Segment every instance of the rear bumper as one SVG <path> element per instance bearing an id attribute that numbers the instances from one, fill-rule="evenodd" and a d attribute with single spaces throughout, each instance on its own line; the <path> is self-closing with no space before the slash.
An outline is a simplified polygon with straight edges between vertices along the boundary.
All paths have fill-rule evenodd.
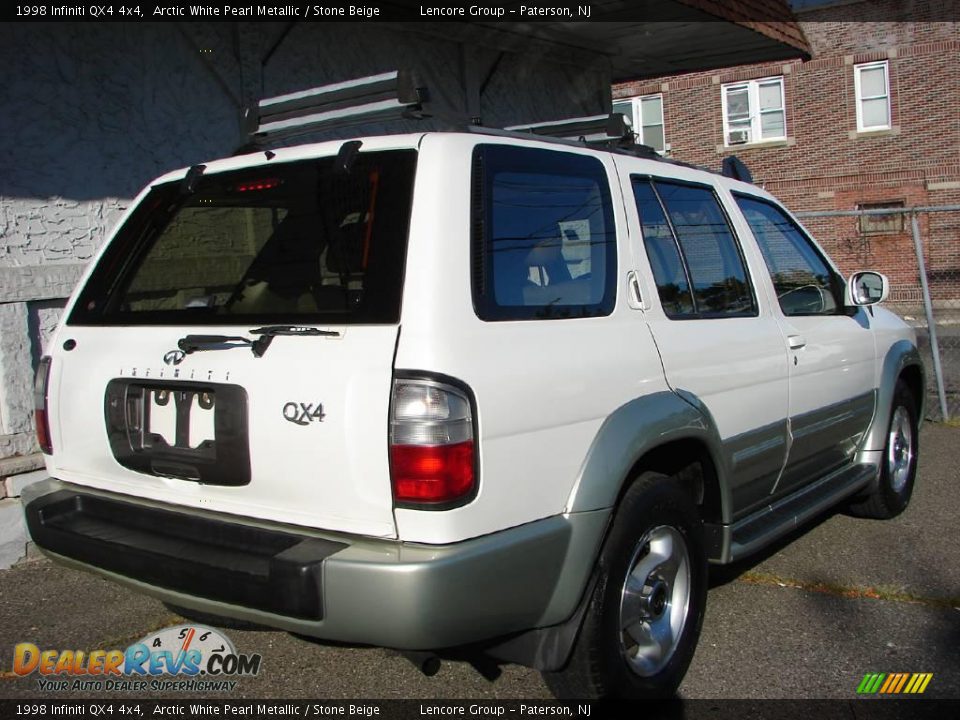
<path id="1" fill-rule="evenodd" d="M 561 622 L 571 615 L 582 593 L 606 525 L 607 510 L 556 516 L 468 541 L 442 546 L 411 544 L 314 532 L 307 529 L 167 506 L 50 480 L 28 488 L 23 497 L 28 526 L 36 545 L 60 563 L 95 572 L 171 603 L 209 613 L 243 619 L 314 637 L 406 649 L 433 649 L 454 646 Z"/>

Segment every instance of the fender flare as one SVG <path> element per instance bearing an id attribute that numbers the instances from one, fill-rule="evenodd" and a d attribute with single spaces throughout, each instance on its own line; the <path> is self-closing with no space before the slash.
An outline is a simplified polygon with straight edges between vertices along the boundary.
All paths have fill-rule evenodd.
<path id="1" fill-rule="evenodd" d="M 591 444 L 567 501 L 566 512 L 579 512 L 610 508 L 615 506 L 632 469 L 643 456 L 658 447 L 677 440 L 698 440 L 706 446 L 716 469 L 720 486 L 722 514 L 726 520 L 730 511 L 729 489 L 725 481 L 729 475 L 721 440 L 714 419 L 700 399 L 686 391 L 660 391 L 634 399 L 619 407 L 605 419 Z"/>
<path id="2" fill-rule="evenodd" d="M 898 341 L 891 346 L 884 357 L 879 377 L 876 406 L 874 416 L 861 444 L 861 452 L 881 451 L 885 448 L 887 430 L 889 423 L 893 396 L 897 381 L 904 369 L 912 366 L 918 368 L 923 379 L 924 369 L 917 347 L 906 339 Z M 919 403 L 918 417 L 922 419 L 925 399 L 922 395 L 916 399 Z"/>

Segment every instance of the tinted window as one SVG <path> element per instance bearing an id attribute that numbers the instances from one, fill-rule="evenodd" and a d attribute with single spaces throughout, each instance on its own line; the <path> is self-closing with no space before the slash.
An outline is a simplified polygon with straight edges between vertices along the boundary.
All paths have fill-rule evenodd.
<path id="1" fill-rule="evenodd" d="M 658 291 L 665 311 L 671 318 L 692 315 L 703 317 L 724 317 L 756 314 L 756 307 L 743 258 L 729 223 L 713 190 L 708 187 L 657 180 L 637 179 L 633 185 L 643 228 L 645 246 L 658 286 Z"/>
<path id="2" fill-rule="evenodd" d="M 611 312 L 615 298 L 615 232 L 611 201 L 604 166 L 595 158 L 548 150 L 489 145 L 477 147 L 474 157 L 473 264 L 474 303 L 479 316 L 484 320 L 549 319 L 603 315 Z"/>
<path id="3" fill-rule="evenodd" d="M 783 313 L 789 315 L 834 314 L 839 307 L 836 280 L 833 272 L 816 248 L 793 221 L 781 209 L 767 202 L 744 195 L 735 195 L 736 199 L 758 243 L 771 276 Z"/>
<path id="4" fill-rule="evenodd" d="M 665 313 L 670 317 L 694 314 L 695 308 L 684 267 L 677 243 L 652 184 L 646 180 L 634 180 L 633 188 L 642 227 L 644 245 L 654 276 L 661 303 Z"/>
<path id="5" fill-rule="evenodd" d="M 334 173 L 333 158 L 266 166 L 235 172 L 201 175 L 193 193 L 181 194 L 179 181 L 154 188 L 120 231 L 87 284 L 71 318 L 71 323 L 180 324 L 228 323 L 239 324 L 300 321 L 328 323 L 381 323 L 398 321 L 416 155 L 413 151 L 360 153 L 348 173 Z"/>

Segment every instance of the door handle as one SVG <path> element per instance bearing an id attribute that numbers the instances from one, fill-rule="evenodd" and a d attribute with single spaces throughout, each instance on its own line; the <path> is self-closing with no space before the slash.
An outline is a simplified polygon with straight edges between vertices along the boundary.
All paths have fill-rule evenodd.
<path id="1" fill-rule="evenodd" d="M 787 338 L 788 343 L 788 347 L 792 350 L 797 350 L 802 348 L 806 346 L 806 341 L 804 337 L 800 335 L 789 335 Z"/>
<path id="2" fill-rule="evenodd" d="M 631 271 L 627 273 L 628 291 L 628 303 L 631 308 L 636 309 L 646 309 L 644 306 L 639 280 L 635 271 Z"/>

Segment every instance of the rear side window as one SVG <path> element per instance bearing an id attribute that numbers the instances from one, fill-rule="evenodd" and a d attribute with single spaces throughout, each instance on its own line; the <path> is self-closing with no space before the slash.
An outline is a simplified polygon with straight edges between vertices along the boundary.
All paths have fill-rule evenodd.
<path id="1" fill-rule="evenodd" d="M 772 279 L 781 309 L 786 316 L 836 314 L 841 306 L 842 284 L 811 241 L 785 212 L 769 202 L 745 195 L 735 194 L 735 198 L 757 241 Z"/>
<path id="2" fill-rule="evenodd" d="M 646 252 L 652 269 L 663 309 L 668 316 L 674 317 L 695 314 L 695 307 L 684 264 L 676 240 L 659 199 L 651 182 L 635 180 L 633 184 L 634 193 L 642 225 L 643 238 Z"/>
<path id="3" fill-rule="evenodd" d="M 332 158 L 264 166 L 246 170 L 200 176 L 193 192 L 183 193 L 179 182 L 155 187 L 121 229 L 88 281 L 70 318 L 71 324 L 234 324 L 307 322 L 337 324 L 398 322 L 416 156 L 414 151 L 360 153 L 348 172 L 334 172 Z"/>
<path id="4" fill-rule="evenodd" d="M 472 266 L 474 307 L 481 320 L 556 319 L 608 315 L 615 303 L 616 241 L 611 198 L 604 166 L 596 158 L 557 151 L 482 144 L 474 152 Z"/>
<path id="5" fill-rule="evenodd" d="M 712 187 L 641 177 L 633 177 L 633 188 L 643 234 L 645 247 L 665 314 L 672 318 L 699 317 L 710 318 L 752 316 L 758 313 L 743 257 L 729 222 Z"/>

